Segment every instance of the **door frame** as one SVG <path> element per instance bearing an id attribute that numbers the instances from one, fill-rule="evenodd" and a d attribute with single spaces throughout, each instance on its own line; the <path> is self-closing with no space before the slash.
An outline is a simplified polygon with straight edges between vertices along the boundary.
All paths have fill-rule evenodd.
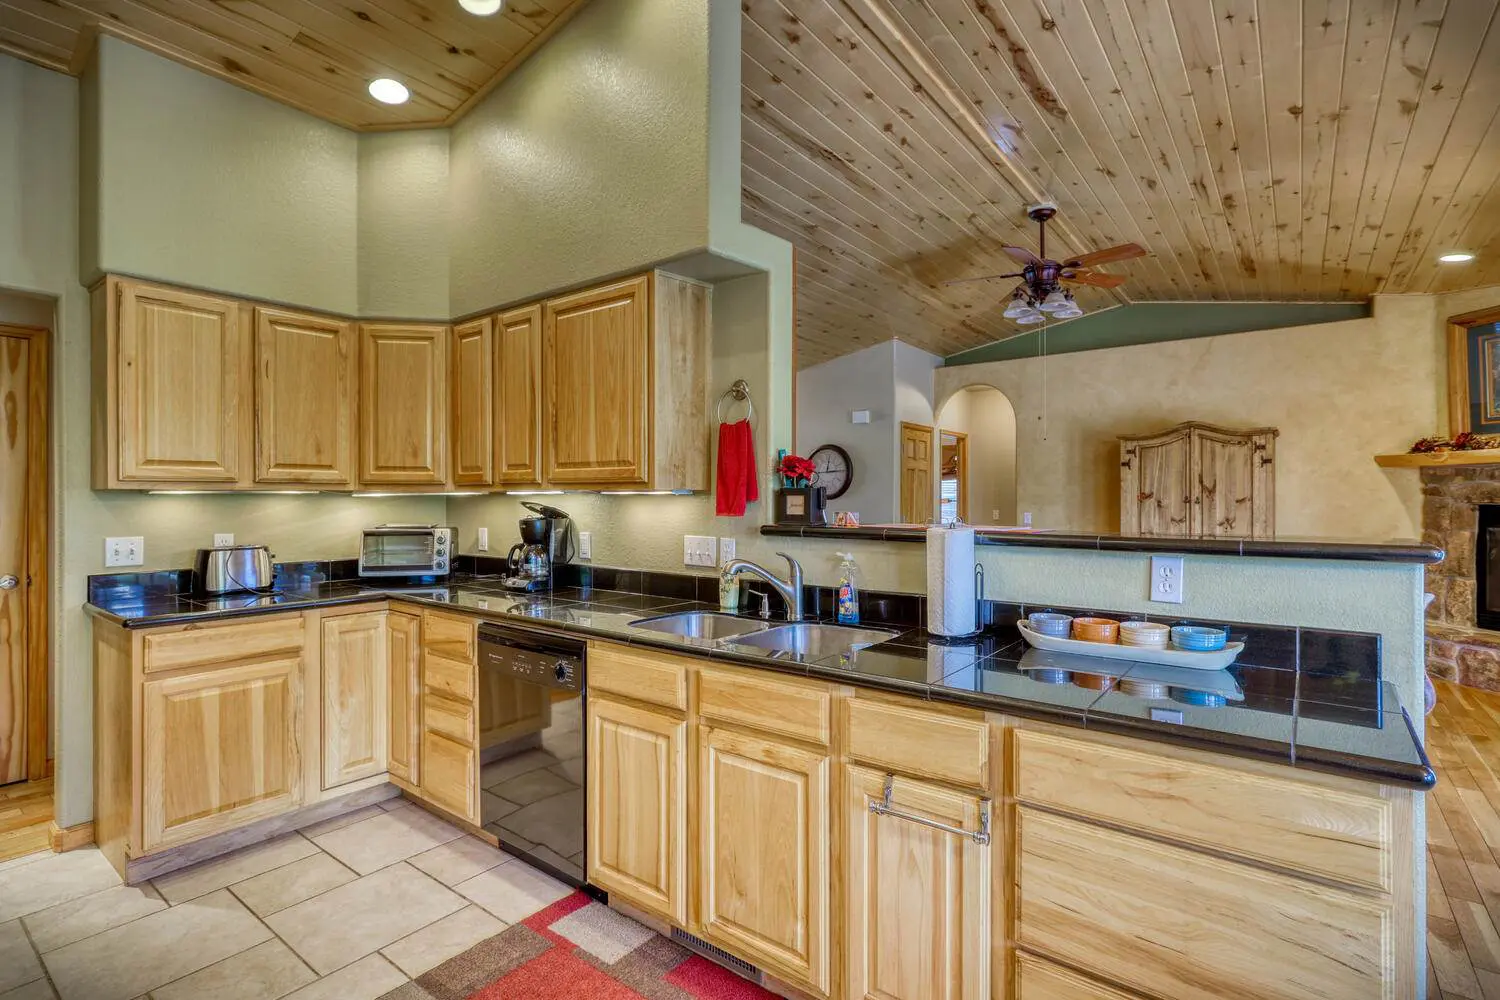
<path id="1" fill-rule="evenodd" d="M 940 454 L 934 460 L 935 426 L 908 421 L 901 421 L 899 425 L 898 444 L 897 520 L 906 523 L 907 510 L 903 500 L 905 473 L 907 469 L 904 442 L 909 437 L 925 436 L 929 442 L 927 487 L 929 518 L 935 513 L 938 493 L 936 473 L 940 471 Z"/>
<path id="2" fill-rule="evenodd" d="M 25 732 L 26 775 L 23 780 L 38 781 L 50 774 L 49 743 L 50 606 L 49 589 L 52 526 L 51 487 L 50 355 L 51 332 L 46 328 L 0 324 L 0 336 L 28 340 L 28 421 L 25 564 L 27 648 L 28 667 L 26 679 Z"/>
<path id="3" fill-rule="evenodd" d="M 938 453 L 938 483 L 942 482 L 942 460 L 943 438 L 946 435 L 954 437 L 957 460 L 958 497 L 957 502 L 957 513 L 960 520 L 967 524 L 971 523 L 968 511 L 969 486 L 968 445 L 968 434 L 939 427 L 937 431 Z"/>

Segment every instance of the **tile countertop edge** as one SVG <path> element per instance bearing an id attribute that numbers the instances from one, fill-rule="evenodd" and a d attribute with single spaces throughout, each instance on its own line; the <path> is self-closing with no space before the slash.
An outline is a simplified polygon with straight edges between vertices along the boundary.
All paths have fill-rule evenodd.
<path id="1" fill-rule="evenodd" d="M 1289 538 L 1273 539 L 1138 537 L 1096 533 L 986 531 L 979 527 L 975 543 L 988 546 L 1015 546 L 1112 551 L 1159 552 L 1334 560 L 1433 564 L 1443 561 L 1444 549 L 1416 541 L 1369 542 Z M 875 526 L 851 528 L 786 525 L 762 525 L 761 535 L 833 540 L 848 539 L 909 543 L 925 542 L 924 528 Z"/>
<path id="2" fill-rule="evenodd" d="M 1385 759 L 1318 750 L 1300 752 L 1251 737 L 1228 737 L 1205 730 L 1169 729 L 1125 717 L 1108 716 L 930 683 L 924 685 L 859 673 L 827 664 L 777 659 L 637 630 L 627 634 L 618 630 L 463 606 L 407 594 L 372 589 L 362 594 L 309 599 L 261 607 L 139 617 L 123 616 L 93 604 L 85 604 L 86 613 L 128 629 L 147 628 L 303 612 L 320 608 L 395 600 L 480 619 L 520 625 L 565 636 L 592 638 L 804 677 L 811 677 L 900 694 L 933 702 L 949 703 L 1082 729 L 1109 732 L 1231 756 L 1319 770 L 1361 780 L 1403 785 L 1423 790 L 1432 787 L 1436 778 L 1407 716 L 1407 729 L 1422 759 L 1422 767 Z"/>

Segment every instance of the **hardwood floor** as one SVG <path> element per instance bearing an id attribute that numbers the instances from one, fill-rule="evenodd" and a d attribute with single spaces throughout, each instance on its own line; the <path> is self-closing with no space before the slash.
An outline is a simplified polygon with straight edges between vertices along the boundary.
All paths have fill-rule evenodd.
<path id="1" fill-rule="evenodd" d="M 50 844 L 49 829 L 53 814 L 52 778 L 46 778 L 39 781 L 18 783 L 0 787 L 0 862 L 48 848 Z"/>

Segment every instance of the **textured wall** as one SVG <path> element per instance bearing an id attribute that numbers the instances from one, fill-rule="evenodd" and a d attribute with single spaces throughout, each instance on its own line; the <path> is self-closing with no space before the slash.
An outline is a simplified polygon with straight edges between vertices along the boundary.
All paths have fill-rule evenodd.
<path id="1" fill-rule="evenodd" d="M 358 280 L 356 259 L 358 146 L 356 134 L 105 35 L 99 39 L 91 86 L 97 86 L 98 134 L 88 140 L 98 153 L 97 218 L 86 233 L 98 242 L 84 259 L 99 268 L 343 313 L 358 311 Z"/>
<path id="2" fill-rule="evenodd" d="M 452 316 L 449 306 L 449 131 L 445 129 L 360 134 L 358 152 L 358 313 L 365 317 L 446 320 Z"/>
<path id="3" fill-rule="evenodd" d="M 571 22 L 454 127 L 452 142 L 453 239 L 451 301 L 456 315 L 536 296 L 708 247 L 707 91 L 708 12 L 703 0 L 611 0 L 585 6 Z"/>
<path id="4" fill-rule="evenodd" d="M 866 523 L 879 523 L 896 519 L 896 468 L 892 460 L 896 428 L 892 342 L 888 341 L 800 371 L 798 377 L 797 442 L 804 456 L 823 444 L 837 444 L 850 453 L 854 474 L 850 490 L 832 504 L 835 509 L 857 511 Z M 871 411 L 869 424 L 851 424 L 850 413 L 857 408 Z"/>
<path id="5" fill-rule="evenodd" d="M 1403 451 L 1416 439 L 1440 429 L 1446 423 L 1446 352 L 1431 296 L 1379 296 L 1370 319 L 1085 352 L 1046 359 L 1028 359 L 939 369 L 936 378 L 940 400 L 966 384 L 989 384 L 1003 391 L 1015 406 L 1018 430 L 1017 508 L 1034 512 L 1035 525 L 1082 530 L 1119 530 L 1118 435 L 1153 432 L 1190 419 L 1231 426 L 1277 426 L 1276 527 L 1280 534 L 1378 539 L 1420 536 L 1420 492 L 1414 473 L 1378 468 L 1371 459 L 1377 453 Z"/>
<path id="6" fill-rule="evenodd" d="M 969 522 L 976 524 L 1014 524 L 1019 520 L 1015 507 L 1015 417 L 1013 409 L 1002 393 L 992 387 L 954 393 L 944 405 L 937 419 L 939 428 L 967 434 L 968 449 L 968 496 Z"/>

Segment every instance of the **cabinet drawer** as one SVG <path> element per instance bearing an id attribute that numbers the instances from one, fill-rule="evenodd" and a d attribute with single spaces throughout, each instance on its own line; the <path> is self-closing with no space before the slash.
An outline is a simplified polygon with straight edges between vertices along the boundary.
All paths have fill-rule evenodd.
<path id="1" fill-rule="evenodd" d="M 1022 806 L 1016 810 L 1016 939 L 1021 946 L 1137 990 L 1180 1000 L 1252 997 L 1274 1000 L 1391 997 L 1397 980 L 1396 963 L 1409 960 L 1410 944 L 1397 941 L 1395 911 L 1388 901 L 1217 858 Z"/>
<path id="2" fill-rule="evenodd" d="M 605 692 L 682 711 L 687 707 L 687 669 L 684 661 L 667 654 L 597 643 L 589 645 L 588 684 L 591 690 Z"/>
<path id="3" fill-rule="evenodd" d="M 422 704 L 422 716 L 424 729 L 443 734 L 471 746 L 475 742 L 474 711 L 471 703 L 464 703 L 441 697 L 427 697 Z"/>
<path id="4" fill-rule="evenodd" d="M 1016 1000 L 1143 1000 L 1137 994 L 1129 993 L 1090 979 L 1074 971 L 1024 952 L 1018 952 L 1016 956 Z"/>
<path id="5" fill-rule="evenodd" d="M 454 741 L 439 733 L 424 730 L 421 747 L 422 793 L 427 801 L 471 823 L 478 823 L 477 799 L 478 795 L 477 751 L 470 745 Z"/>
<path id="6" fill-rule="evenodd" d="M 225 624 L 189 625 L 179 630 L 146 634 L 143 638 L 143 671 L 148 673 L 192 666 L 242 661 L 280 651 L 300 650 L 304 641 L 304 621 L 301 615 Z"/>
<path id="7" fill-rule="evenodd" d="M 844 702 L 848 757 L 876 765 L 888 771 L 911 774 L 981 789 L 989 787 L 989 737 L 987 724 L 981 715 L 956 708 L 939 712 L 900 703 L 855 697 Z"/>
<path id="8" fill-rule="evenodd" d="M 471 662 L 475 659 L 475 623 L 472 619 L 451 617 L 428 613 L 423 616 L 422 643 L 424 649 L 454 659 Z"/>
<path id="9" fill-rule="evenodd" d="M 466 702 L 471 702 L 474 697 L 475 676 L 476 669 L 471 662 L 454 660 L 428 651 L 423 656 L 423 671 L 424 683 L 429 690 Z"/>
<path id="10" fill-rule="evenodd" d="M 772 677 L 752 668 L 740 670 L 704 667 L 699 674 L 699 712 L 701 716 L 744 725 L 823 745 L 830 742 L 830 693 L 827 685 Z"/>
<path id="11" fill-rule="evenodd" d="M 1265 775 L 1216 765 L 1189 758 L 1042 731 L 1019 729 L 1013 731 L 1016 798 L 1186 843 L 1372 889 L 1387 891 L 1391 888 L 1395 798 L 1348 788 L 1347 783 Z"/>

